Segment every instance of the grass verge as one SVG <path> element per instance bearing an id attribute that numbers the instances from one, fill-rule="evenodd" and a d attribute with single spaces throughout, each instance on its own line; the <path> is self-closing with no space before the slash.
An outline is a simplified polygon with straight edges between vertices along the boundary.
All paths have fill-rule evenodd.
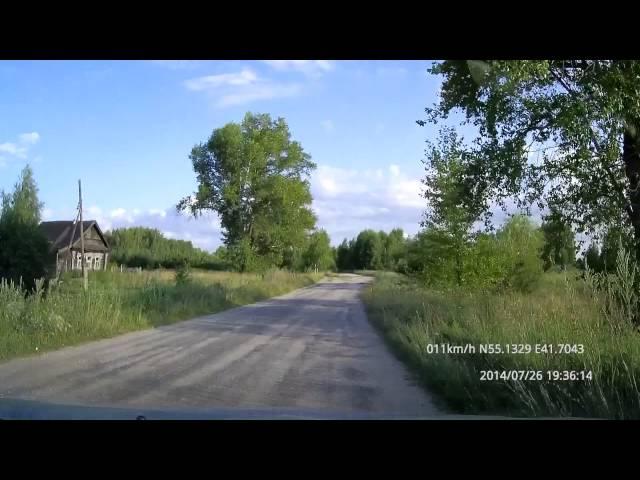
<path id="1" fill-rule="evenodd" d="M 82 292 L 82 278 L 66 276 L 62 283 L 46 292 L 41 291 L 26 298 L 19 289 L 5 283 L 0 285 L 0 360 L 51 350 L 91 340 L 110 337 L 127 332 L 154 327 L 259 301 L 314 283 L 321 278 L 321 274 L 274 271 L 263 274 L 245 274 L 225 272 L 192 272 L 190 281 L 183 284 L 176 284 L 172 270 L 139 273 L 91 272 L 89 292 Z"/>
<path id="2" fill-rule="evenodd" d="M 605 289 L 595 289 L 587 282 L 576 279 L 575 273 L 545 274 L 541 287 L 531 294 L 512 292 L 467 292 L 459 290 L 439 291 L 424 288 L 411 279 L 398 274 L 381 273 L 362 295 L 369 317 L 380 330 L 395 352 L 431 391 L 440 397 L 455 412 L 467 414 L 487 414 L 529 417 L 542 416 L 550 417 L 565 416 L 626 419 L 640 417 L 640 337 L 624 310 L 614 306 Z M 498 344 L 553 345 L 556 352 L 559 344 L 584 345 L 584 353 L 525 353 L 480 354 L 477 347 L 481 344 Z M 544 372 L 543 380 L 505 380 L 481 381 L 481 370 L 495 371 L 530 370 Z M 547 380 L 547 371 L 592 371 L 593 380 Z M 476 345 L 476 353 L 436 354 L 431 346 L 442 344 L 461 345 Z"/>

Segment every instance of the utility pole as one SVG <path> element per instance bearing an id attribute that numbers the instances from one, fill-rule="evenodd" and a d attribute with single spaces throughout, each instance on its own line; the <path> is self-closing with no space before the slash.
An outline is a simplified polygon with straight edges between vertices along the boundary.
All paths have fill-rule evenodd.
<path id="1" fill-rule="evenodd" d="M 84 234 L 83 221 L 82 193 L 81 186 L 81 180 L 78 181 L 79 189 L 79 211 L 80 229 L 81 251 L 81 264 L 83 280 L 83 287 L 86 292 L 88 289 L 88 273 L 85 264 Z"/>

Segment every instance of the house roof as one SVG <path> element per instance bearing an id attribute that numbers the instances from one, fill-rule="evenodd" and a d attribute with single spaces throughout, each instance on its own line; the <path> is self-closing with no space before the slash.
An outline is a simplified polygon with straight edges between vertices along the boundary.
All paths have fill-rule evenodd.
<path id="1" fill-rule="evenodd" d="M 79 224 L 74 228 L 74 221 L 48 221 L 40 223 L 40 228 L 49 241 L 53 250 L 58 250 L 69 247 L 70 241 L 73 247 L 80 243 L 80 228 Z M 85 220 L 83 223 L 84 232 L 86 232 L 95 226 L 96 229 L 105 247 L 98 250 L 109 250 L 109 246 L 100 228 L 95 220 Z M 87 250 L 91 251 L 97 249 L 87 246 Z M 73 240 L 71 237 L 73 233 Z"/>

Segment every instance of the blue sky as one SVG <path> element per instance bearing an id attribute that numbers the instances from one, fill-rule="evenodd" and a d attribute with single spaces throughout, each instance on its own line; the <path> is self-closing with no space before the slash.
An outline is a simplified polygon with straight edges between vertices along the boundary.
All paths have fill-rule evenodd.
<path id="1" fill-rule="evenodd" d="M 319 165 L 311 180 L 319 226 L 327 229 L 335 244 L 367 227 L 388 230 L 397 226 L 416 234 L 425 202 L 419 197 L 425 139 L 434 137 L 435 127 L 420 127 L 414 122 L 423 117 L 424 108 L 435 101 L 440 81 L 427 73 L 428 61 L 4 61 L 0 63 L 0 189 L 10 189 L 26 161 L 32 165 L 45 207 L 44 219 L 73 219 L 77 196 L 77 179 L 82 178 L 86 218 L 96 218 L 104 229 L 134 225 L 156 227 L 171 237 L 188 239 L 204 249 L 215 249 L 220 243 L 219 223 L 215 215 L 195 221 L 175 214 L 173 206 L 197 187 L 188 155 L 193 145 L 206 139 L 214 129 L 232 121 L 240 121 L 247 110 L 286 118 L 293 136 Z"/>

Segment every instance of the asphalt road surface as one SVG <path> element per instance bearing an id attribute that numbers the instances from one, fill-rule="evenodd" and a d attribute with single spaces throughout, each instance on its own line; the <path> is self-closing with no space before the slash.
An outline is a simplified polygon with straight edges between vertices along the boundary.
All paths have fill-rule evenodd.
<path id="1" fill-rule="evenodd" d="M 441 414 L 428 395 L 411 380 L 404 366 L 394 358 L 367 319 L 358 293 L 371 279 L 355 275 L 341 275 L 273 299 L 167 326 L 128 334 L 0 364 L 0 398 L 26 399 L 66 404 L 158 408 L 293 408 L 337 412 L 360 412 L 427 417 Z"/>

